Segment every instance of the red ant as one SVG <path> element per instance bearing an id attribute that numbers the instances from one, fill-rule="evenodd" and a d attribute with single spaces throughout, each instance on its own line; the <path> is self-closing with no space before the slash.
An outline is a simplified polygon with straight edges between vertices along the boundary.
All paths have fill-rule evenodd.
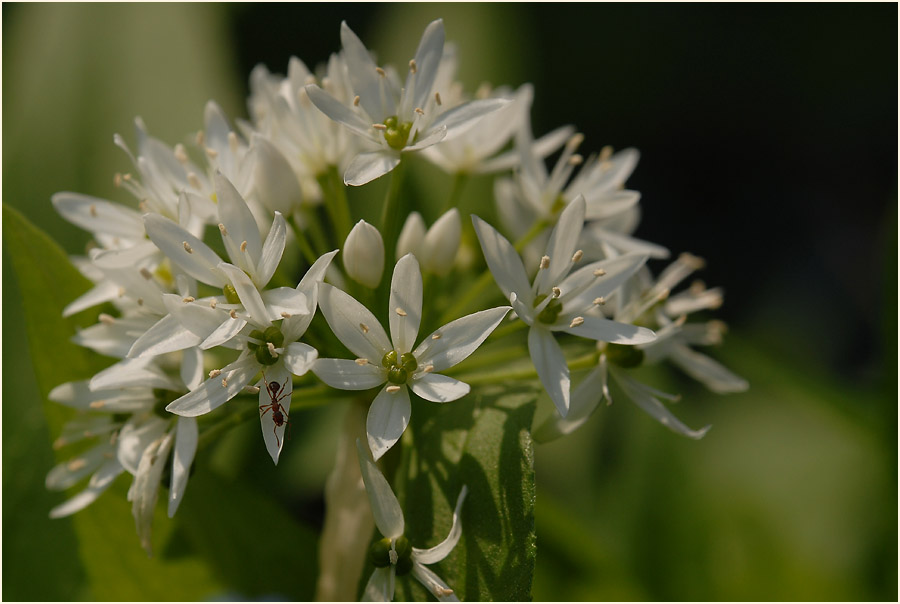
<path id="1" fill-rule="evenodd" d="M 277 446 L 281 446 L 277 433 L 277 429 L 287 423 L 289 429 L 290 429 L 290 419 L 280 402 L 291 395 L 291 391 L 283 392 L 288 384 L 286 380 L 282 386 L 276 381 L 268 382 L 263 374 L 263 379 L 266 386 L 266 391 L 269 396 L 271 403 L 260 406 L 261 417 L 271 410 L 274 424 L 273 431 L 276 437 Z M 290 438 L 290 430 L 287 438 Z"/>

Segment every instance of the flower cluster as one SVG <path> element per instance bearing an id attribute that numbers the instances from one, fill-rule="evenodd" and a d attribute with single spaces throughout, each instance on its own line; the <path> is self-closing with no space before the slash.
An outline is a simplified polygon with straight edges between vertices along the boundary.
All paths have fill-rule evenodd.
<path id="1" fill-rule="evenodd" d="M 213 101 L 205 108 L 203 129 L 172 147 L 152 137 L 139 119 L 135 152 L 117 135 L 114 140 L 128 155 L 135 169 L 114 179 L 134 199 L 122 204 L 77 193 L 57 193 L 51 201 L 60 215 L 93 235 L 87 254 L 71 261 L 95 286 L 65 308 L 66 315 L 102 305 L 97 324 L 80 331 L 74 341 L 117 361 L 90 379 L 58 385 L 49 398 L 78 410 L 56 443 L 60 449 L 87 439 L 94 443 L 48 473 L 47 488 L 66 489 L 88 477 L 86 488 L 50 512 L 56 518 L 89 506 L 124 471 L 134 476 L 129 495 L 141 544 L 150 552 L 152 513 L 166 474 L 170 518 L 184 499 L 192 460 L 223 419 L 256 415 L 267 451 L 276 465 L 290 433 L 292 408 L 313 397 L 359 397 L 367 403 L 366 445 L 359 444 L 359 462 L 377 527 L 385 539 L 372 543 L 371 556 L 376 569 L 363 595 L 391 600 L 395 577 L 410 572 L 439 600 L 455 599 L 452 589 L 425 566 L 443 559 L 460 539 L 465 486 L 459 496 L 449 538 L 431 549 L 417 550 L 403 535 L 404 513 L 376 462 L 400 442 L 416 405 L 455 402 L 471 391 L 458 366 L 490 338 L 516 348 L 533 363 L 532 381 L 547 393 L 556 411 L 533 432 L 540 441 L 566 435 L 586 421 L 601 400 L 611 401 L 607 382 L 610 375 L 624 395 L 672 430 L 696 438 L 706 431 L 688 429 L 658 400 L 675 398 L 641 383 L 632 373 L 641 364 L 666 360 L 719 393 L 742 390 L 747 383 L 692 347 L 719 343 L 724 328 L 718 321 L 688 322 L 688 315 L 721 305 L 722 293 L 698 283 L 675 295 L 671 291 L 702 263 L 685 254 L 655 277 L 646 262 L 670 255 L 664 247 L 635 238 L 640 194 L 624 187 L 639 158 L 636 150 L 603 150 L 585 160 L 576 152 L 584 138 L 567 125 L 535 140 L 529 122 L 532 87 L 484 89 L 470 96 L 455 79 L 456 57 L 439 19 L 428 26 L 404 73 L 378 65 L 346 22 L 340 28 L 341 49 L 314 73 L 294 57 L 284 78 L 257 67 L 250 78 L 249 120 L 236 129 Z M 465 243 L 458 190 L 429 229 L 423 216 L 433 213 L 425 204 L 401 214 L 402 171 L 416 154 L 462 181 L 471 174 L 494 174 L 495 207 L 470 218 L 480 250 Z M 354 207 L 345 186 L 360 186 L 386 175 L 391 181 L 379 228 L 361 219 L 353 226 Z M 446 293 L 449 281 L 465 286 L 452 296 L 424 298 L 427 288 Z M 562 149 L 549 173 L 543 160 Z M 573 391 L 572 377 L 587 374 Z M 518 329 L 527 327 L 527 345 Z"/>

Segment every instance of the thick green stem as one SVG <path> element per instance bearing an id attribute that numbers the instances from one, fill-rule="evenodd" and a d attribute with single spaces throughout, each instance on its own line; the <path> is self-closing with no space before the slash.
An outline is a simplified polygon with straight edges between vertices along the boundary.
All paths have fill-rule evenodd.
<path id="1" fill-rule="evenodd" d="M 457 172 L 454 178 L 451 192 L 445 205 L 441 212 L 442 215 L 454 207 L 459 207 L 460 205 L 459 201 L 463 190 L 468 180 L 469 174 L 462 172 Z"/>
<path id="2" fill-rule="evenodd" d="M 402 160 L 391 173 L 390 185 L 382 208 L 381 225 L 381 232 L 385 246 L 385 274 L 392 271 L 395 260 L 396 243 L 400 227 L 400 213 L 401 205 L 400 194 L 402 186 L 404 164 Z"/>
<path id="3" fill-rule="evenodd" d="M 310 246 L 305 234 L 298 224 L 293 214 L 288 216 L 287 221 L 291 227 L 305 260 L 311 265 L 316 261 L 317 257 L 315 253 Z"/>
<path id="4" fill-rule="evenodd" d="M 495 384 L 501 383 L 505 381 L 534 379 L 538 378 L 537 370 L 533 367 L 526 367 L 520 369 L 504 371 L 499 371 L 476 373 L 470 374 L 454 375 L 453 377 L 470 385 Z M 568 363 L 568 367 L 570 372 L 591 368 L 595 366 L 599 356 L 597 352 L 591 352 Z"/>
<path id="5" fill-rule="evenodd" d="M 326 172 L 317 176 L 317 180 L 323 192 L 324 198 L 324 203 L 334 230 L 337 246 L 342 246 L 352 227 L 352 222 L 346 188 L 336 166 L 330 166 Z"/>

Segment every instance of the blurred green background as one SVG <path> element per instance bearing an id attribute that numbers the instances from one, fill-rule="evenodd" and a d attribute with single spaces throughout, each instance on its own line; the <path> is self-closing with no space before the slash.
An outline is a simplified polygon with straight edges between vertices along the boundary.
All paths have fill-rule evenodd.
<path id="1" fill-rule="evenodd" d="M 684 394 L 677 413 L 691 426 L 714 425 L 699 443 L 674 436 L 624 400 L 602 410 L 573 437 L 536 448 L 538 555 L 533 597 L 546 600 L 897 600 L 897 104 L 897 5 L 888 5 L 385 5 L 151 5 L 3 4 L 3 198 L 72 253 L 81 253 L 88 236 L 56 217 L 48 198 L 60 189 L 131 201 L 112 186 L 112 173 L 132 168 L 111 140 L 116 131 L 133 143 L 133 116 L 142 116 L 152 134 L 173 145 L 202 126 L 203 104 L 212 97 L 233 117 L 245 117 L 248 72 L 259 61 L 282 73 L 292 53 L 312 66 L 339 48 L 339 22 L 344 18 L 383 61 L 405 62 L 428 21 L 443 16 L 449 40 L 459 43 L 463 79 L 470 91 L 481 82 L 536 85 L 533 125 L 537 134 L 570 122 L 586 133 L 585 152 L 607 145 L 639 147 L 643 158 L 629 185 L 643 192 L 640 237 L 708 258 L 702 278 L 726 290 L 726 304 L 717 315 L 732 327 L 723 348 L 712 353 L 752 384 L 747 394 L 717 397 L 672 372 L 655 372 L 652 383 Z M 3 244 L 3 598 L 7 600 L 114 599 L 310 598 L 315 566 L 315 536 L 322 522 L 321 490 L 332 460 L 341 407 L 307 411 L 277 472 L 267 460 L 254 425 L 234 430 L 214 457 L 204 460 L 175 522 L 157 518 L 155 543 L 163 544 L 153 561 L 140 552 L 124 494 L 127 483 L 75 518 L 51 521 L 46 513 L 64 497 L 44 491 L 43 478 L 55 462 L 50 445 L 55 435 L 31 367 L 20 293 Z M 258 548 L 228 555 L 230 545 L 257 541 Z M 474 182 L 469 192 L 490 191 L 486 182 Z"/>

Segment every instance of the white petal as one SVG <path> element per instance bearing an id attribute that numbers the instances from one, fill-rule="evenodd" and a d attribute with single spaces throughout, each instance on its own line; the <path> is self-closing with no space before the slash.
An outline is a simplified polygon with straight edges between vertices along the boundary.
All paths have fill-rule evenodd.
<path id="1" fill-rule="evenodd" d="M 141 458 L 147 448 L 165 434 L 170 422 L 155 416 L 149 416 L 145 418 L 134 416 L 121 428 L 117 442 L 116 457 L 121 465 L 131 474 L 137 474 Z"/>
<path id="2" fill-rule="evenodd" d="M 440 403 L 455 401 L 469 393 L 470 389 L 469 385 L 463 382 L 450 377 L 439 374 L 429 373 L 423 373 L 411 380 L 408 384 L 415 394 L 428 401 Z"/>
<path id="3" fill-rule="evenodd" d="M 564 355 L 558 344 L 549 330 L 536 326 L 530 328 L 528 338 L 529 352 L 541 381 L 557 408 L 562 417 L 566 417 L 569 408 L 570 396 L 570 383 L 569 372 Z"/>
<path id="4" fill-rule="evenodd" d="M 488 266 L 495 280 L 507 299 L 513 291 L 526 305 L 531 303 L 531 287 L 521 260 L 512 245 L 490 225 L 476 216 L 472 214 L 473 224 Z"/>
<path id="5" fill-rule="evenodd" d="M 135 341 L 128 354 L 129 357 L 151 357 L 195 346 L 201 342 L 202 338 L 184 328 L 176 316 L 169 314 L 161 319 Z"/>
<path id="6" fill-rule="evenodd" d="M 161 388 L 171 390 L 177 390 L 181 387 L 178 382 L 167 375 L 159 368 L 153 364 L 153 359 L 125 359 L 96 374 L 91 380 L 90 385 L 92 390 L 133 387 Z"/>
<path id="7" fill-rule="evenodd" d="M 98 471 L 95 475 L 103 478 L 102 480 L 94 481 L 87 488 L 65 502 L 51 509 L 49 517 L 54 519 L 64 517 L 75 513 L 86 507 L 98 498 L 112 483 L 114 478 L 121 474 L 124 470 L 117 460 L 110 460 L 102 467 Z"/>
<path id="8" fill-rule="evenodd" d="M 394 349 L 400 354 L 411 351 L 417 337 L 421 319 L 423 287 L 421 274 L 418 262 L 413 255 L 409 254 L 397 261 L 391 281 L 389 315 L 390 330 Z"/>
<path id="9" fill-rule="evenodd" d="M 719 393 L 741 392 L 747 390 L 749 386 L 746 380 L 741 378 L 713 359 L 686 346 L 679 344 L 673 347 L 670 360 L 688 374 L 704 384 L 712 391 Z"/>
<path id="10" fill-rule="evenodd" d="M 395 97 L 390 91 L 381 90 L 387 84 L 384 77 L 379 75 L 376 71 L 376 65 L 372 59 L 368 50 L 346 23 L 342 22 L 340 35 L 345 59 L 352 88 L 360 98 L 360 103 L 371 118 L 381 120 L 391 115 L 396 115 Z"/>
<path id="11" fill-rule="evenodd" d="M 422 133 L 419 139 L 414 144 L 404 147 L 403 151 L 410 152 L 421 150 L 436 144 L 440 142 L 446 138 L 447 132 L 446 126 L 442 126 L 438 127 L 433 127 Z"/>
<path id="12" fill-rule="evenodd" d="M 119 287 L 113 282 L 105 281 L 98 284 L 93 288 L 67 305 L 63 310 L 62 316 L 67 317 L 71 316 L 81 311 L 99 304 L 115 299 L 118 295 Z"/>
<path id="13" fill-rule="evenodd" d="M 282 355 L 282 360 L 287 370 L 293 374 L 299 376 L 303 375 L 312 367 L 318 356 L 318 351 L 313 347 L 303 343 L 297 342 L 292 342 L 286 347 L 285 351 Z"/>
<path id="14" fill-rule="evenodd" d="M 582 312 L 593 305 L 593 300 L 599 297 L 607 298 L 641 268 L 647 262 L 647 256 L 629 254 L 612 259 L 591 263 L 570 274 L 558 285 L 562 293 L 560 300 L 566 311 Z M 602 276 L 595 276 L 595 271 L 603 270 Z"/>
<path id="15" fill-rule="evenodd" d="M 64 490 L 72 486 L 96 470 L 103 464 L 105 457 L 111 449 L 107 443 L 103 443 L 94 447 L 74 458 L 61 463 L 53 467 L 45 479 L 45 485 L 48 490 Z"/>
<path id="16" fill-rule="evenodd" d="M 239 318 L 234 318 L 222 312 L 219 316 L 225 316 L 221 323 L 198 345 L 201 350 L 207 350 L 219 346 L 223 346 L 236 349 L 242 349 L 243 345 L 240 341 L 232 339 L 248 324 L 246 320 Z"/>
<path id="17" fill-rule="evenodd" d="M 430 593 L 439 601 L 444 602 L 459 602 L 458 598 L 445 582 L 432 571 L 418 562 L 414 562 L 412 572 L 413 576 L 423 585 L 427 588 Z"/>
<path id="18" fill-rule="evenodd" d="M 357 450 L 361 472 L 366 488 L 376 526 L 381 534 L 390 539 L 396 539 L 403 535 L 404 529 L 404 519 L 401 507 L 389 484 L 369 455 L 368 451 L 358 438 L 357 440 Z"/>
<path id="19" fill-rule="evenodd" d="M 461 237 L 461 219 L 457 208 L 451 208 L 438 219 L 428 231 L 422 244 L 421 259 L 423 268 L 428 272 L 441 276 L 447 275 L 453 266 L 459 248 Z"/>
<path id="20" fill-rule="evenodd" d="M 298 315 L 304 315 L 308 313 L 309 301 L 304 293 L 295 288 L 285 287 L 280 287 L 262 292 L 261 297 L 268 311 L 267 315 L 269 319 L 273 321 L 283 319 L 282 313 L 286 313 L 291 316 Z"/>
<path id="21" fill-rule="evenodd" d="M 288 161 L 276 146 L 255 132 L 252 138 L 252 142 L 256 155 L 254 179 L 258 198 L 269 210 L 284 213 L 290 213 L 294 207 L 299 206 L 302 200 L 302 193 L 299 181 Z"/>
<path id="22" fill-rule="evenodd" d="M 464 485 L 461 490 L 453 513 L 451 529 L 446 539 L 438 545 L 428 549 L 420 549 L 413 547 L 412 550 L 415 561 L 421 564 L 434 564 L 446 558 L 457 544 L 461 536 L 462 530 L 462 525 L 460 519 L 460 512 L 468 491 L 467 486 Z"/>
<path id="23" fill-rule="evenodd" d="M 400 162 L 400 155 L 386 150 L 367 152 L 356 155 L 345 170 L 343 177 L 344 185 L 361 186 L 386 174 L 394 169 Z"/>
<path id="24" fill-rule="evenodd" d="M 592 316 L 583 316 L 583 323 L 574 327 L 571 326 L 571 317 L 560 315 L 561 322 L 551 327 L 554 330 L 561 331 L 594 340 L 622 344 L 641 344 L 651 342 L 656 339 L 655 333 L 649 329 L 633 325 Z"/>
<path id="25" fill-rule="evenodd" d="M 588 253 L 588 247 L 599 248 L 602 243 L 607 243 L 617 250 L 623 253 L 636 253 L 658 259 L 669 259 L 670 253 L 668 249 L 660 245 L 632 237 L 628 235 L 603 228 L 597 223 L 589 223 L 582 232 L 582 240 L 586 248 L 584 253 Z"/>
<path id="26" fill-rule="evenodd" d="M 318 298 L 318 287 L 338 250 L 334 250 L 323 255 L 315 261 L 301 280 L 296 289 L 306 295 L 308 307 L 308 314 L 289 317 L 282 322 L 281 330 L 285 337 L 286 341 L 294 341 L 298 339 L 304 334 L 316 311 Z"/>
<path id="27" fill-rule="evenodd" d="M 375 568 L 367 583 L 362 596 L 361 601 L 366 602 L 390 602 L 393 598 L 393 588 L 392 590 L 394 568 L 392 567 Z"/>
<path id="28" fill-rule="evenodd" d="M 511 101 L 507 99 L 495 98 L 470 101 L 449 110 L 440 115 L 432 125 L 432 128 L 444 126 L 448 129 L 445 140 L 450 140 L 456 136 L 463 133 L 469 128 L 473 126 L 483 117 L 508 105 Z"/>
<path id="29" fill-rule="evenodd" d="M 507 305 L 477 312 L 453 321 L 440 328 L 424 339 L 413 353 L 421 367 L 432 365 L 435 371 L 440 372 L 459 363 L 473 353 L 499 324 L 510 310 Z"/>
<path id="30" fill-rule="evenodd" d="M 134 517 L 138 534 L 142 546 L 150 555 L 151 551 L 151 533 L 153 514 L 158 494 L 160 481 L 173 439 L 172 434 L 167 434 L 152 444 L 144 452 L 132 487 L 133 499 L 132 513 Z"/>
<path id="31" fill-rule="evenodd" d="M 257 271 L 254 277 L 254 282 L 259 288 L 263 288 L 270 280 L 282 258 L 286 240 L 286 223 L 281 213 L 276 211 L 274 219 L 271 227 L 262 249 L 261 256 L 257 265 Z"/>
<path id="32" fill-rule="evenodd" d="M 539 270 L 537 277 L 537 292 L 542 293 L 549 293 L 551 287 L 558 283 L 568 273 L 572 266 L 572 260 L 581 232 L 584 221 L 585 211 L 585 204 L 583 196 L 579 195 L 562 212 L 557 223 L 552 232 L 546 250 L 546 254 L 550 259 L 548 268 Z"/>
<path id="33" fill-rule="evenodd" d="M 224 277 L 216 268 L 221 260 L 215 252 L 199 239 L 170 220 L 160 215 L 147 213 L 144 217 L 144 224 L 148 235 L 161 251 L 188 274 L 203 283 L 222 288 L 227 282 Z"/>
<path id="34" fill-rule="evenodd" d="M 202 383 L 204 377 L 203 372 L 203 354 L 202 350 L 196 347 L 191 347 L 183 351 L 180 369 L 180 377 L 189 390 L 196 388 Z"/>
<path id="35" fill-rule="evenodd" d="M 312 367 L 314 374 L 331 387 L 346 390 L 365 390 L 383 384 L 387 379 L 386 370 L 379 364 L 368 363 L 361 366 L 356 361 L 347 359 L 339 359 L 323 358 L 317 360 Z"/>
<path id="36" fill-rule="evenodd" d="M 214 178 L 215 190 L 218 202 L 218 213 L 220 222 L 225 225 L 227 233 L 223 238 L 226 248 L 233 263 L 246 268 L 255 268 L 261 256 L 262 245 L 259 231 L 256 221 L 247 204 L 231 182 L 218 171 Z M 247 267 L 242 259 L 244 254 L 248 254 L 253 263 Z M 246 252 L 241 252 L 240 247 L 246 242 Z"/>
<path id="37" fill-rule="evenodd" d="M 371 138 L 371 125 L 361 118 L 348 107 L 314 84 L 310 84 L 304 88 L 309 98 L 318 109 L 331 119 L 343 125 L 352 131 L 367 138 Z"/>
<path id="38" fill-rule="evenodd" d="M 591 196 L 594 198 L 585 198 L 587 203 L 585 217 L 586 220 L 598 220 L 610 217 L 620 213 L 628 209 L 637 204 L 641 196 L 640 192 L 629 190 L 615 190 L 617 191 L 606 192 L 599 196 Z"/>
<path id="39" fill-rule="evenodd" d="M 694 439 L 701 439 L 711 426 L 707 426 L 699 430 L 692 430 L 675 417 L 663 404 L 647 391 L 647 387 L 642 385 L 620 371 L 611 369 L 610 372 L 625 394 L 636 404 L 672 431 Z"/>
<path id="40" fill-rule="evenodd" d="M 391 392 L 387 390 L 390 385 L 382 389 L 372 403 L 369 409 L 366 426 L 369 446 L 375 459 L 379 459 L 385 453 L 397 442 L 408 425 L 411 411 L 408 389 L 404 386 L 400 386 L 398 390 Z"/>
<path id="41" fill-rule="evenodd" d="M 252 324 L 265 328 L 271 324 L 268 311 L 256 286 L 243 270 L 231 264 L 222 262 L 218 266 L 219 270 L 223 272 L 232 283 L 241 302 L 248 313 Z"/>
<path id="42" fill-rule="evenodd" d="M 55 387 L 48 395 L 48 399 L 76 409 L 85 410 L 91 409 L 107 411 L 115 413 L 122 412 L 133 412 L 146 410 L 152 407 L 155 401 L 152 391 L 145 389 L 126 389 L 92 390 L 89 385 L 90 381 L 68 382 Z"/>
<path id="43" fill-rule="evenodd" d="M 214 378 L 210 378 L 195 390 L 175 400 L 166 407 L 167 411 L 185 417 L 194 417 L 207 413 L 220 406 L 238 394 L 251 380 L 261 367 L 252 356 L 242 356 L 238 360 L 222 369 L 221 374 Z"/>
<path id="44" fill-rule="evenodd" d="M 406 94 L 411 94 L 414 86 L 415 93 L 412 98 L 413 107 L 424 108 L 430 99 L 435 79 L 438 74 L 438 69 L 443 53 L 445 36 L 442 18 L 431 22 L 424 31 L 414 58 L 417 68 L 415 73 L 409 72 L 406 83 Z"/>
<path id="45" fill-rule="evenodd" d="M 175 294 L 163 294 L 162 299 L 168 313 L 177 318 L 182 328 L 204 339 L 217 329 L 225 319 L 231 319 L 225 310 L 211 308 L 208 304 L 185 302 L 182 296 Z"/>
<path id="46" fill-rule="evenodd" d="M 259 396 L 260 420 L 263 437 L 267 449 L 273 461 L 277 465 L 284 442 L 284 434 L 289 424 L 289 413 L 293 386 L 291 377 L 283 363 L 277 363 L 263 372 L 263 377 L 257 385 L 260 389 Z"/>
<path id="47" fill-rule="evenodd" d="M 135 266 L 159 251 L 155 244 L 151 241 L 145 239 L 135 245 L 127 248 L 122 249 L 108 250 L 94 256 L 93 260 L 95 265 L 101 268 L 119 268 Z"/>
<path id="48" fill-rule="evenodd" d="M 358 357 L 365 358 L 380 367 L 383 356 L 393 348 L 383 328 L 373 314 L 352 297 L 341 290 L 322 282 L 319 289 L 319 305 L 329 326 L 341 342 Z"/>
<path id="49" fill-rule="evenodd" d="M 426 233 L 426 227 L 422 216 L 417 212 L 411 212 L 408 216 L 398 238 L 396 249 L 396 257 L 401 257 L 407 254 L 412 254 L 419 257 Z"/>
<path id="50" fill-rule="evenodd" d="M 605 361 L 601 357 L 601 364 L 596 368 L 581 382 L 572 395 L 569 412 L 565 419 L 555 413 L 549 417 L 532 433 L 537 442 L 548 442 L 564 435 L 570 434 L 590 418 L 602 399 L 608 395 L 606 370 Z"/>
<path id="51" fill-rule="evenodd" d="M 128 239 L 142 239 L 144 235 L 144 227 L 139 213 L 121 204 L 113 203 L 102 199 L 76 193 L 66 192 L 58 192 L 51 197 L 51 201 L 54 207 L 64 219 L 92 233 L 100 233 Z"/>
<path id="52" fill-rule="evenodd" d="M 177 422 L 171 479 L 169 492 L 168 507 L 168 517 L 172 519 L 183 498 L 198 443 L 198 433 L 197 420 L 193 418 L 179 417 Z"/>

